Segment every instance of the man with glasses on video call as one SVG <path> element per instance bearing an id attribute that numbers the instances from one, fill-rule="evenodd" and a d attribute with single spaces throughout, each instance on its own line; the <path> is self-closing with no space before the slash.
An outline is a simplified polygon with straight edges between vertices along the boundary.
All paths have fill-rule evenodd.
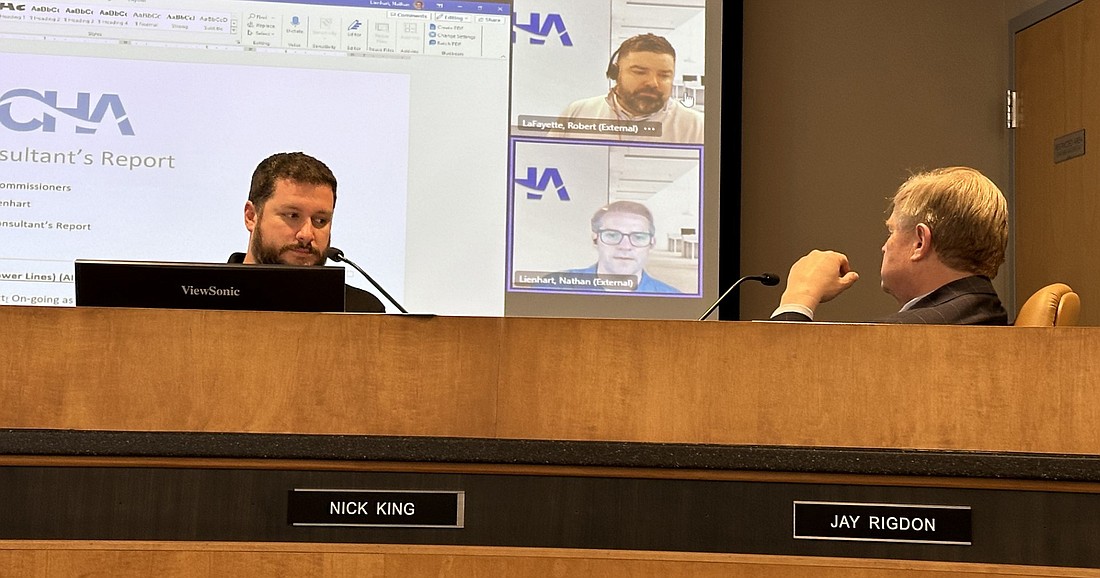
<path id="1" fill-rule="evenodd" d="M 617 287 L 613 284 L 603 285 L 601 289 L 613 291 L 633 291 L 643 293 L 680 293 L 681 291 L 649 275 L 645 270 L 650 251 L 656 243 L 652 212 L 642 204 L 630 201 L 616 201 L 602 207 L 591 218 L 592 241 L 597 250 L 598 258 L 596 263 L 586 268 L 570 270 L 566 273 L 572 273 L 601 276 L 625 276 L 634 277 L 633 288 Z"/>

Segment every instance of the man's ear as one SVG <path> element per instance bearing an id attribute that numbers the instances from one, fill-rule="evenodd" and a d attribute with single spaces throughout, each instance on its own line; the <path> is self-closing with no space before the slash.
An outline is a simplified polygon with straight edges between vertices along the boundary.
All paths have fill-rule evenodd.
<path id="1" fill-rule="evenodd" d="M 914 261 L 923 259 L 933 254 L 934 250 L 931 228 L 923 223 L 918 223 L 915 228 L 915 240 L 911 257 Z"/>
<path id="2" fill-rule="evenodd" d="M 244 208 L 244 217 L 246 229 L 251 233 L 253 230 L 256 224 L 258 216 L 258 212 L 254 204 L 250 201 L 246 201 Z"/>

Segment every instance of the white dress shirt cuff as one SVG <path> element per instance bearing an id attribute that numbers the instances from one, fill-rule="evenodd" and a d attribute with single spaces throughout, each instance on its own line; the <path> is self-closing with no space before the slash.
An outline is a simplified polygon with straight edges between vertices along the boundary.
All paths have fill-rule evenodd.
<path id="1" fill-rule="evenodd" d="M 814 318 L 814 310 L 810 309 L 810 308 L 800 304 L 782 304 L 773 311 L 772 316 L 773 317 L 782 313 L 794 312 L 802 314 L 806 316 L 812 321 Z"/>

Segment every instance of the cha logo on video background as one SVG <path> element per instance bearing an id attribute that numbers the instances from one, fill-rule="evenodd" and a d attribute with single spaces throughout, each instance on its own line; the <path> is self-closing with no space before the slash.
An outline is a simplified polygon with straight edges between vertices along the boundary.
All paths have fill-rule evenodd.
<path id="1" fill-rule="evenodd" d="M 564 22 L 560 14 L 546 14 L 545 19 L 539 12 L 532 12 L 529 17 L 529 21 L 526 25 L 519 23 L 517 14 L 513 13 L 513 26 L 530 34 L 529 44 L 544 45 L 551 34 L 556 31 L 563 46 L 573 46 Z M 512 30 L 512 43 L 516 43 L 517 37 L 515 29 Z"/>
<path id="2" fill-rule="evenodd" d="M 100 128 L 116 126 L 121 135 L 131 136 L 135 134 L 119 95 L 115 94 L 99 94 L 93 107 L 93 97 L 91 93 L 84 92 L 76 93 L 74 106 L 59 105 L 58 91 L 47 91 L 40 93 L 32 89 L 21 88 L 9 90 L 0 97 L 0 124 L 10 130 L 18 132 L 28 132 L 39 131 L 52 133 L 57 132 L 58 118 L 54 113 L 66 116 L 76 121 L 75 134 L 95 134 Z M 42 105 L 38 107 L 32 103 L 22 102 L 23 109 L 31 108 L 39 109 L 25 118 L 15 119 L 12 109 L 17 99 L 28 99 Z"/>
<path id="3" fill-rule="evenodd" d="M 538 169 L 535 167 L 528 167 L 526 177 L 522 179 L 516 178 L 515 183 L 531 190 L 526 193 L 526 198 L 532 200 L 540 200 L 543 196 L 542 192 L 547 190 L 551 185 L 556 191 L 559 199 L 563 201 L 569 201 L 570 197 L 559 171 L 557 168 L 547 168 L 543 170 L 541 177 L 538 174 Z"/>

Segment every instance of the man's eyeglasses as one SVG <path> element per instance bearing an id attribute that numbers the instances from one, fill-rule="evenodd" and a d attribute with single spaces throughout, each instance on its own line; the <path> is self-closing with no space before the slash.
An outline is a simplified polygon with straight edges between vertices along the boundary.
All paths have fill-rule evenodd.
<path id="1" fill-rule="evenodd" d="M 642 247 L 649 246 L 652 242 L 653 234 L 646 232 L 638 232 L 626 233 L 621 231 L 610 229 L 601 229 L 597 231 L 600 241 L 608 245 L 619 245 L 624 236 L 629 238 L 631 245 L 635 247 Z"/>

